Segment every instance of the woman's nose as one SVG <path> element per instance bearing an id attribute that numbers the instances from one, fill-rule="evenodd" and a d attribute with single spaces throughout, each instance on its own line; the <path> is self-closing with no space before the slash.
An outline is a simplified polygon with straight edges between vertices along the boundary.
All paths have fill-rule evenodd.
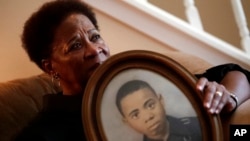
<path id="1" fill-rule="evenodd" d="M 97 46 L 92 43 L 88 43 L 85 51 L 85 58 L 92 58 L 96 56 L 102 52 L 102 49 L 101 48 Z"/>

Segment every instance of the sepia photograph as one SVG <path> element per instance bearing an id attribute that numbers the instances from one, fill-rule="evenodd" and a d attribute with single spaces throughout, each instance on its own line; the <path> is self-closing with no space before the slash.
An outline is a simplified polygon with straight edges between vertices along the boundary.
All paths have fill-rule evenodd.
<path id="1" fill-rule="evenodd" d="M 223 139 L 218 135 L 222 134 L 221 123 L 218 116 L 209 114 L 204 108 L 202 101 L 202 94 L 196 90 L 195 86 L 196 78 L 182 66 L 173 60 L 161 54 L 149 51 L 133 50 L 114 55 L 98 68 L 93 74 L 93 76 L 88 83 L 83 97 L 82 112 L 82 120 L 85 127 L 85 132 L 88 136 L 88 139 L 96 141 L 100 140 L 107 141 L 149 141 L 162 140 L 175 141 L 179 140 L 198 141 L 220 141 Z"/>
<path id="2" fill-rule="evenodd" d="M 202 141 L 200 125 L 195 112 L 191 104 L 181 90 L 170 81 L 156 73 L 142 69 L 130 69 L 120 73 L 110 81 L 104 93 L 101 105 L 101 116 L 103 127 L 109 141 L 124 141 L 128 140 L 132 141 L 155 140 L 162 140 L 164 139 L 175 140 L 180 138 L 185 139 L 193 138 L 191 140 Z"/>

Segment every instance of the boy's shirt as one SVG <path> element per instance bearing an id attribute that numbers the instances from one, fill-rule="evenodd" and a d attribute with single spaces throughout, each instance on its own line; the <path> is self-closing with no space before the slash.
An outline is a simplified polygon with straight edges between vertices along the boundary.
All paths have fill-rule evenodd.
<path id="1" fill-rule="evenodd" d="M 201 131 L 199 122 L 197 118 L 195 117 L 191 117 L 177 118 L 170 116 L 166 116 L 167 119 L 169 123 L 169 136 L 167 140 L 156 140 L 150 139 L 145 136 L 144 137 L 143 141 L 201 141 L 202 139 Z"/>

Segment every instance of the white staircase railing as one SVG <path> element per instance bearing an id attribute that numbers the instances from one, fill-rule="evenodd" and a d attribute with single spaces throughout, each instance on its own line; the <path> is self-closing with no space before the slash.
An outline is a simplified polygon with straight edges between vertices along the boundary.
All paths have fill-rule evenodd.
<path id="1" fill-rule="evenodd" d="M 194 0 L 184 0 L 184 5 L 186 9 L 185 10 L 186 15 L 188 20 L 190 24 L 198 29 L 204 30 L 203 29 L 203 28 L 199 13 L 197 8 L 196 8 Z"/>
<path id="2" fill-rule="evenodd" d="M 244 51 L 246 51 L 246 53 L 250 55 L 250 41 L 249 30 L 248 30 L 246 18 L 244 12 L 242 5 L 241 0 L 231 0 L 232 7 L 234 12 L 234 15 L 236 20 L 237 26 L 238 26 L 241 38 L 241 45 Z"/>
<path id="3" fill-rule="evenodd" d="M 250 55 L 250 39 L 249 30 L 248 30 L 246 17 L 244 11 L 241 0 L 231 0 L 231 4 L 236 22 L 236 23 L 238 27 L 239 33 L 241 40 L 241 47 L 244 52 Z M 185 8 L 185 13 L 188 21 L 190 25 L 198 29 L 203 29 L 203 27 L 199 14 L 199 12 L 195 5 L 195 0 L 183 0 L 183 1 Z M 147 2 L 147 0 L 144 0 L 144 2 Z"/>
<path id="4" fill-rule="evenodd" d="M 194 0 L 184 0 L 187 9 L 190 23 L 188 23 L 157 7 L 151 4 L 145 0 L 110 0 L 106 1 L 90 0 L 83 0 L 99 11 L 121 22 L 158 41 L 177 50 L 191 54 L 192 54 L 206 60 L 212 64 L 216 65 L 230 62 L 239 64 L 249 69 L 250 69 L 250 55 L 246 54 L 246 52 L 206 32 L 201 29 L 202 25 L 199 19 L 199 14 L 194 4 Z"/>

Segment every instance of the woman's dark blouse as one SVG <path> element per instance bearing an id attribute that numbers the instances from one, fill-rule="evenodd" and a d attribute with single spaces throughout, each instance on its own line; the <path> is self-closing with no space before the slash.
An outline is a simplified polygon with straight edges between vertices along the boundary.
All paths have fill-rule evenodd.
<path id="1" fill-rule="evenodd" d="M 57 94 L 49 94 L 43 97 L 44 103 L 44 108 L 38 117 L 25 129 L 23 131 L 17 138 L 16 141 L 84 141 L 86 140 L 84 135 L 81 116 L 81 109 L 82 95 L 80 94 L 72 96 L 66 95 L 62 95 L 62 92 Z"/>
<path id="2" fill-rule="evenodd" d="M 233 71 L 239 71 L 243 73 L 244 73 L 248 80 L 249 83 L 250 81 L 250 72 L 247 70 L 236 64 L 224 64 L 222 65 L 221 65 L 208 69 L 205 73 L 201 74 L 196 74 L 195 76 L 198 78 L 202 77 L 206 77 L 209 81 L 215 81 L 219 83 L 224 77 L 228 72 Z"/>
<path id="3" fill-rule="evenodd" d="M 87 140 L 84 134 L 83 129 L 81 116 L 82 96 L 81 94 L 73 96 L 62 95 L 62 93 L 58 93 L 60 94 L 52 95 L 52 94 L 44 96 L 44 108 L 40 114 L 28 127 L 24 129 L 22 133 L 17 137 L 16 141 L 27 141 L 31 140 L 38 141 L 83 141 Z M 207 70 L 204 74 L 197 74 L 195 75 L 197 78 L 204 77 L 211 81 L 215 81 L 220 82 L 226 74 L 228 72 L 237 70 L 243 72 L 246 76 L 250 83 L 250 72 L 235 64 L 225 64 L 223 65 L 217 66 Z"/>

